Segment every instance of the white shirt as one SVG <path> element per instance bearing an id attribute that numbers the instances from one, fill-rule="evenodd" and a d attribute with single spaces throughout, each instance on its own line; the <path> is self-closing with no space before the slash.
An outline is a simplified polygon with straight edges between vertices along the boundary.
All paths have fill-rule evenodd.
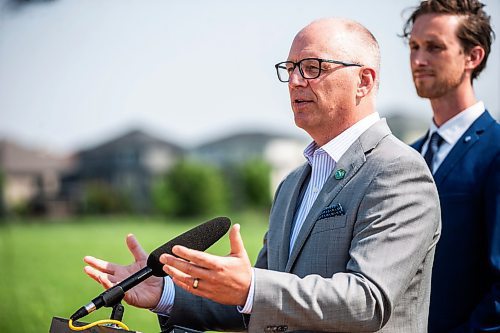
<path id="1" fill-rule="evenodd" d="M 359 136 L 380 119 L 380 115 L 376 112 L 367 116 L 340 134 L 322 147 L 318 147 L 314 141 L 308 145 L 304 151 L 304 155 L 308 161 L 312 168 L 311 177 L 295 221 L 293 231 L 290 240 L 290 252 L 307 215 L 323 186 L 334 169 L 336 164 L 347 150 L 359 137 Z M 175 296 L 175 289 L 171 277 L 164 277 L 164 288 L 159 303 L 152 311 L 161 314 L 169 314 L 172 308 Z M 250 314 L 252 309 L 254 294 L 254 270 L 252 269 L 251 283 L 248 296 L 245 305 L 237 309 L 242 313 Z"/>
<path id="2" fill-rule="evenodd" d="M 480 101 L 466 109 L 447 121 L 438 128 L 433 121 L 431 121 L 429 133 L 422 147 L 421 154 L 425 155 L 429 145 L 430 138 L 435 131 L 444 139 L 434 156 L 432 163 L 432 173 L 434 174 L 454 146 L 466 131 L 485 110 L 484 102 Z"/>

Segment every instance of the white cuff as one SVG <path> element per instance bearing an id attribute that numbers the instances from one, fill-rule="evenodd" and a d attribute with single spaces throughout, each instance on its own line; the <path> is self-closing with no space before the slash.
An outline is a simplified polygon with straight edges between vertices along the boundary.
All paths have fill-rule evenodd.
<path id="1" fill-rule="evenodd" d="M 159 314 L 169 314 L 172 309 L 175 297 L 175 290 L 174 285 L 172 279 L 167 275 L 164 279 L 164 284 L 162 294 L 160 299 L 156 307 L 150 310 L 153 312 Z"/>
<path id="2" fill-rule="evenodd" d="M 252 309 L 253 305 L 254 292 L 255 287 L 254 286 L 254 269 L 252 268 L 251 284 L 250 285 L 249 291 L 245 305 L 242 308 L 241 306 L 237 306 L 237 310 L 241 313 L 246 314 L 251 314 Z"/>

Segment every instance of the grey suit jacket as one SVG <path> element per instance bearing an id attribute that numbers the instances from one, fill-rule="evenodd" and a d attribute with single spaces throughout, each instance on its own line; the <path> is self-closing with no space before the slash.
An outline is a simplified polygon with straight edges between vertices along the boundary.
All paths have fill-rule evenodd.
<path id="1" fill-rule="evenodd" d="M 307 184 L 310 168 L 307 163 L 293 172 L 279 185 L 271 212 L 269 229 L 255 266 L 255 292 L 252 313 L 249 317 L 240 315 L 234 307 L 225 306 L 193 296 L 177 288 L 172 314 L 164 324 L 186 326 L 203 330 L 247 330 L 251 332 L 293 331 L 366 332 L 426 332 L 430 290 L 430 279 L 435 247 L 440 234 L 440 215 L 438 195 L 431 175 L 421 156 L 392 135 L 383 119 L 368 129 L 348 150 L 340 160 L 318 196 L 306 219 L 289 258 L 289 239 L 302 188 Z"/>

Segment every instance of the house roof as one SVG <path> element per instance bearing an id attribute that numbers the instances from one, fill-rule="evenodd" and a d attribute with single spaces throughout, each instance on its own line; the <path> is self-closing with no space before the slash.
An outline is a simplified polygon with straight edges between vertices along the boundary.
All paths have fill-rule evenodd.
<path id="1" fill-rule="evenodd" d="M 3 172 L 12 173 L 40 173 L 48 170 L 63 171 L 71 167 L 73 162 L 71 158 L 67 156 L 58 155 L 47 151 L 26 147 L 17 143 L 7 140 L 0 140 L 0 168 Z"/>
<path id="2" fill-rule="evenodd" d="M 147 146 L 157 146 L 170 149 L 177 153 L 181 153 L 183 150 L 183 148 L 176 144 L 158 138 L 146 133 L 143 131 L 138 129 L 134 129 L 123 134 L 119 136 L 96 146 L 86 149 L 79 151 L 78 154 L 79 155 L 98 152 L 103 153 L 114 150 L 121 147 L 134 147 L 139 148 Z"/>
<path id="3" fill-rule="evenodd" d="M 217 146 L 224 146 L 230 144 L 235 144 L 243 142 L 251 142 L 260 145 L 264 145 L 270 141 L 281 139 L 285 140 L 304 141 L 308 141 L 299 136 L 280 133 L 271 133 L 259 131 L 248 131 L 246 132 L 240 132 L 228 135 L 200 145 L 196 147 L 196 150 L 202 150 L 206 148 Z"/>

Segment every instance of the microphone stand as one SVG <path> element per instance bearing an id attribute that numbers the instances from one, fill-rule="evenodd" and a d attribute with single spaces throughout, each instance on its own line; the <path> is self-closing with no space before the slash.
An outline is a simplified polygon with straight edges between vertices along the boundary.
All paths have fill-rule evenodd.
<path id="1" fill-rule="evenodd" d="M 103 296 L 105 304 L 104 307 L 112 307 L 110 318 L 112 320 L 122 321 L 124 313 L 124 306 L 120 303 L 123 299 L 125 294 L 122 288 L 115 288 L 115 292 L 111 291 L 108 295 L 106 292 Z M 108 327 L 116 328 L 120 328 L 117 324 L 112 324 Z"/>
<path id="2" fill-rule="evenodd" d="M 123 318 L 124 312 L 124 307 L 121 303 L 121 301 L 119 301 L 119 302 L 114 305 L 113 304 L 112 311 L 110 317 L 111 320 L 116 320 L 121 322 Z M 119 326 L 115 324 L 113 324 L 109 326 L 115 328 L 119 328 Z"/>

